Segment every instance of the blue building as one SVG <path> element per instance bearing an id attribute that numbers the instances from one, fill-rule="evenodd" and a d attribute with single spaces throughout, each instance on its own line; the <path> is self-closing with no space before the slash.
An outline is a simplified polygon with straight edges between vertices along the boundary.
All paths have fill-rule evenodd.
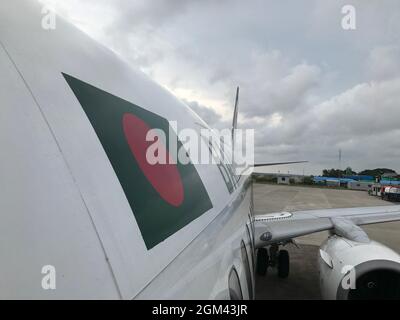
<path id="1" fill-rule="evenodd" d="M 322 185 L 335 185 L 340 186 L 347 187 L 348 182 L 355 181 L 357 181 L 356 180 L 348 178 L 327 177 L 322 176 L 317 176 L 313 178 L 314 182 L 314 183 Z"/>
<path id="2" fill-rule="evenodd" d="M 375 177 L 367 175 L 345 175 L 344 178 L 353 179 L 351 180 L 360 181 L 375 181 Z"/>

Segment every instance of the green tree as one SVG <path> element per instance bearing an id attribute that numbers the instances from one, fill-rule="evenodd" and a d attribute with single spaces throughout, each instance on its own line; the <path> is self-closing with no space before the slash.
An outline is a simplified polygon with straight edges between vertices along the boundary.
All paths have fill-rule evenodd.
<path id="1" fill-rule="evenodd" d="M 396 173 L 396 171 L 391 169 L 385 168 L 378 168 L 374 169 L 367 169 L 362 171 L 357 174 L 362 175 L 367 175 L 377 177 L 375 176 L 380 176 L 386 173 Z"/>
<path id="2" fill-rule="evenodd" d="M 344 173 L 344 172 L 338 169 L 337 169 L 331 168 L 333 169 L 324 169 L 323 172 L 322 171 L 324 177 L 342 177 Z"/>
<path id="3" fill-rule="evenodd" d="M 344 172 L 345 172 L 345 175 L 356 175 L 356 172 L 352 170 L 352 169 L 351 167 L 347 167 Z"/>
<path id="4" fill-rule="evenodd" d="M 305 176 L 303 180 L 303 183 L 306 185 L 313 185 L 314 183 L 313 176 Z"/>

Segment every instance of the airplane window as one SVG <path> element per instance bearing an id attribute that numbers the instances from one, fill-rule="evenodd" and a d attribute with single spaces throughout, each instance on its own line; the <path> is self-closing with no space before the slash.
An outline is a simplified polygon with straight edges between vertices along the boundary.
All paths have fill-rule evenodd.
<path id="1" fill-rule="evenodd" d="M 243 300 L 242 292 L 240 284 L 240 281 L 236 270 L 233 267 L 229 275 L 229 279 L 228 281 L 230 297 L 231 300 Z"/>

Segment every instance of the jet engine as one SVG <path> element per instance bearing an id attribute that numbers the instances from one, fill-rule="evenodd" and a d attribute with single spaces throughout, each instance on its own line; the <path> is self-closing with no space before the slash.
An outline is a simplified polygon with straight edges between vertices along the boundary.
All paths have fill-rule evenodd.
<path id="1" fill-rule="evenodd" d="M 379 243 L 365 238 L 362 242 L 350 240 L 344 237 L 335 234 L 330 236 L 322 245 L 320 249 L 318 261 L 319 265 L 321 294 L 324 299 L 354 300 L 363 299 L 400 299 L 400 257 L 397 253 L 385 246 Z"/>

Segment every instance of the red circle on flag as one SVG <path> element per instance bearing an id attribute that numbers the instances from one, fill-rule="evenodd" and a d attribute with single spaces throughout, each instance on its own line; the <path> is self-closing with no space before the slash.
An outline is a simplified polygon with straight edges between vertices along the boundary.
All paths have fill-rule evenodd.
<path id="1" fill-rule="evenodd" d="M 128 144 L 132 153 L 145 176 L 150 183 L 160 196 L 163 199 L 171 205 L 176 206 L 176 207 L 181 205 L 184 199 L 184 192 L 182 180 L 176 164 L 168 163 L 171 158 L 170 154 L 165 145 L 161 143 L 158 143 L 158 152 L 167 156 L 166 157 L 167 163 L 163 164 L 158 163 L 150 164 L 146 157 L 146 153 L 150 145 L 156 142 L 151 141 L 146 141 L 146 135 L 151 128 L 141 119 L 130 113 L 125 113 L 122 120 L 124 133 Z"/>

